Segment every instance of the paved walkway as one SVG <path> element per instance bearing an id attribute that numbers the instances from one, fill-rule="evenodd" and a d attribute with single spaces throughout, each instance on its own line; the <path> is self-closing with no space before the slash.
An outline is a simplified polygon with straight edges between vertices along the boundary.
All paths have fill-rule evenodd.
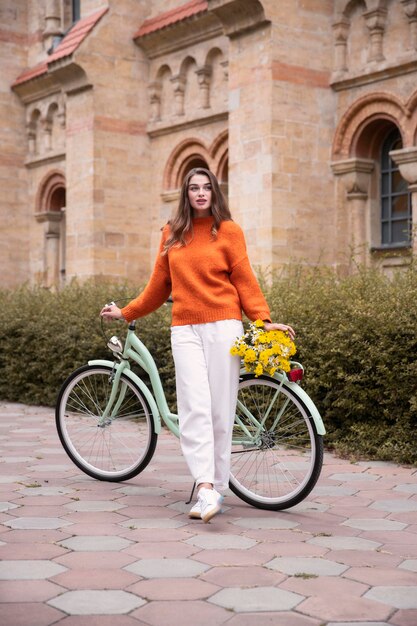
<path id="1" fill-rule="evenodd" d="M 286 512 L 272 513 L 251 508 L 232 495 L 226 497 L 227 510 L 208 524 L 187 519 L 185 504 L 191 483 L 175 437 L 165 432 L 160 438 L 155 457 L 145 472 L 128 483 L 111 484 L 95 481 L 79 472 L 62 450 L 57 437 L 52 409 L 0 403 L 0 520 L 0 621 L 3 626 L 212 626 L 224 624 L 228 626 L 346 626 L 417 625 L 417 470 L 386 463 L 351 463 L 326 454 L 321 480 L 307 501 Z"/>

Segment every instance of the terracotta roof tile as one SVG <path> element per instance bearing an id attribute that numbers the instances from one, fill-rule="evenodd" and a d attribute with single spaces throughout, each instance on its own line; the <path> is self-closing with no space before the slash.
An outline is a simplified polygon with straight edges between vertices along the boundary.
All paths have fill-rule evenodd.
<path id="1" fill-rule="evenodd" d="M 24 71 L 16 80 L 13 85 L 14 86 L 35 78 L 47 72 L 50 64 L 60 59 L 71 55 L 76 50 L 103 15 L 108 11 L 108 6 L 79 21 L 78 20 L 60 43 L 56 49 L 44 62 L 40 63 L 34 67 Z"/>
<path id="2" fill-rule="evenodd" d="M 156 31 L 192 16 L 207 10 L 208 6 L 207 0 L 191 0 L 191 1 L 174 9 L 164 12 L 153 18 L 145 20 L 134 36 L 134 39 L 151 33 Z"/>

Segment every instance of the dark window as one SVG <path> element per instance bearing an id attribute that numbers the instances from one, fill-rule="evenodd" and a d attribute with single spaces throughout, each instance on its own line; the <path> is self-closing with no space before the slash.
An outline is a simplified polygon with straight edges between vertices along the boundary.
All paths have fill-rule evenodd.
<path id="1" fill-rule="evenodd" d="M 382 146 L 381 155 L 381 241 L 382 245 L 390 246 L 397 245 L 409 245 L 411 242 L 411 194 L 408 190 L 407 182 L 402 178 L 398 167 L 390 157 L 388 153 L 392 150 L 397 150 L 402 148 L 402 143 L 401 136 L 397 128 L 387 136 Z"/>
<path id="2" fill-rule="evenodd" d="M 72 0 L 72 19 L 73 23 L 74 23 L 80 20 L 80 0 Z"/>

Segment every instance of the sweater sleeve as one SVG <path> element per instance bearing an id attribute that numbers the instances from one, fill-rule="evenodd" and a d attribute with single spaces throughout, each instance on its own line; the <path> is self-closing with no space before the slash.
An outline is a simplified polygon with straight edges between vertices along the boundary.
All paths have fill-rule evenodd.
<path id="1" fill-rule="evenodd" d="M 271 321 L 270 309 L 262 292 L 250 264 L 247 256 L 234 266 L 230 275 L 230 280 L 238 292 L 242 308 L 247 317 L 252 321 L 259 319 L 266 321 Z"/>
<path id="2" fill-rule="evenodd" d="M 237 290 L 240 300 L 242 308 L 247 317 L 252 321 L 259 319 L 266 321 L 270 321 L 270 310 L 250 264 L 246 248 L 246 244 L 243 232 L 236 224 L 232 223 L 228 227 L 233 229 L 231 236 L 231 245 L 230 247 L 232 268 L 230 274 L 230 280 Z"/>
<path id="3" fill-rule="evenodd" d="M 143 291 L 133 300 L 121 310 L 123 316 L 127 322 L 143 317 L 159 308 L 167 299 L 171 292 L 171 280 L 167 255 L 161 257 L 161 252 L 163 248 L 164 235 L 163 233 L 161 240 L 154 268 L 148 283 Z"/>

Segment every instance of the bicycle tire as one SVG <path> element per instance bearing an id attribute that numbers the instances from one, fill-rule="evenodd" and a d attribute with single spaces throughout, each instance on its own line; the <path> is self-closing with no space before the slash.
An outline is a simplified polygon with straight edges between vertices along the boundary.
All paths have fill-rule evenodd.
<path id="1" fill-rule="evenodd" d="M 149 463 L 154 453 L 157 441 L 152 413 L 147 400 L 135 382 L 122 373 L 120 383 L 126 386 L 126 391 L 116 416 L 106 420 L 104 424 L 100 424 L 100 417 L 106 405 L 112 389 L 111 380 L 112 368 L 100 365 L 86 365 L 74 371 L 63 384 L 57 398 L 56 411 L 56 426 L 60 440 L 67 454 L 79 469 L 95 479 L 112 482 L 127 480 L 139 474 Z"/>
<path id="2" fill-rule="evenodd" d="M 303 500 L 313 489 L 319 477 L 323 461 L 323 437 L 317 433 L 316 426 L 309 410 L 297 393 L 297 388 L 285 382 L 280 387 L 280 382 L 267 376 L 256 377 L 250 373 L 240 377 L 237 412 L 234 425 L 229 486 L 234 493 L 245 502 L 257 508 L 271 510 L 282 510 L 294 506 Z"/>

